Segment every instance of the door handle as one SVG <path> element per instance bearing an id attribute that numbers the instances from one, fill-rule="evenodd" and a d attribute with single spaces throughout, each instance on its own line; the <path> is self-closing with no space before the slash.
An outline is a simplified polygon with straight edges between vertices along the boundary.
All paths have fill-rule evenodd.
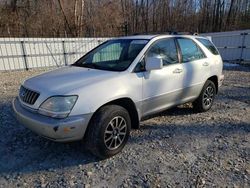
<path id="1" fill-rule="evenodd" d="M 208 66 L 210 64 L 207 62 L 203 62 L 202 66 L 203 65 L 204 66 Z"/>
<path id="2" fill-rule="evenodd" d="M 172 72 L 175 73 L 181 73 L 183 70 L 179 68 L 177 68 Z"/>

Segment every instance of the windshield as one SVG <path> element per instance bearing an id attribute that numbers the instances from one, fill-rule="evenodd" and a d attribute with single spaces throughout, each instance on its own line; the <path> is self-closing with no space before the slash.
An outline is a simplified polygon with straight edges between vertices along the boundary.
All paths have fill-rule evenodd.
<path id="1" fill-rule="evenodd" d="M 77 62 L 72 65 L 74 66 L 85 67 L 89 68 L 105 70 L 116 71 L 123 71 L 127 69 L 137 56 L 139 53 L 148 42 L 148 40 L 134 39 L 119 39 L 115 40 L 110 40 L 102 44 L 93 50 L 88 53 L 77 61 Z"/>

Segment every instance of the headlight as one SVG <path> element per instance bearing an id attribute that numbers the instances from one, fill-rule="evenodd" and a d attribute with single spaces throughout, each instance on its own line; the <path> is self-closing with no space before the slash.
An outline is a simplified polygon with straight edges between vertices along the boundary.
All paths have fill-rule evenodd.
<path id="1" fill-rule="evenodd" d="M 55 118 L 64 118 L 68 116 L 78 98 L 77 96 L 55 96 L 49 98 L 43 102 L 39 108 L 38 112 L 41 114 Z"/>

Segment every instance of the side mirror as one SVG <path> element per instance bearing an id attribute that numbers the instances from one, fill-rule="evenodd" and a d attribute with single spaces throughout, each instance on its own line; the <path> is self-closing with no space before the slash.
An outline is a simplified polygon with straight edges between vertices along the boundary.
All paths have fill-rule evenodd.
<path id="1" fill-rule="evenodd" d="M 157 70 L 162 69 L 163 65 L 163 60 L 161 58 L 155 57 L 150 57 L 146 58 L 146 64 L 145 62 L 146 66 L 145 67 L 147 71 L 153 70 Z"/>

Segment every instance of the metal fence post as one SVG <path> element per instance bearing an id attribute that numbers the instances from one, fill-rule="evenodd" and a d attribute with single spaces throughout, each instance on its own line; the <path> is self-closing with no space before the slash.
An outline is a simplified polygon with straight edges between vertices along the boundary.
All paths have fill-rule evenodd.
<path id="1" fill-rule="evenodd" d="M 67 59 L 66 54 L 67 56 L 65 48 L 65 41 L 62 41 L 62 43 L 63 53 L 65 66 L 67 66 L 68 62 L 67 64 Z"/>
<path id="2" fill-rule="evenodd" d="M 24 41 L 21 41 L 21 46 L 23 59 L 24 61 L 25 69 L 28 70 L 29 69 L 28 66 L 27 62 L 27 58 L 26 55 L 27 57 L 24 44 Z"/>
<path id="3" fill-rule="evenodd" d="M 241 64 L 244 59 L 243 58 L 243 53 L 245 47 L 246 49 L 245 45 L 245 41 L 246 35 L 249 33 L 241 33 L 242 37 L 241 50 L 239 62 Z"/>

